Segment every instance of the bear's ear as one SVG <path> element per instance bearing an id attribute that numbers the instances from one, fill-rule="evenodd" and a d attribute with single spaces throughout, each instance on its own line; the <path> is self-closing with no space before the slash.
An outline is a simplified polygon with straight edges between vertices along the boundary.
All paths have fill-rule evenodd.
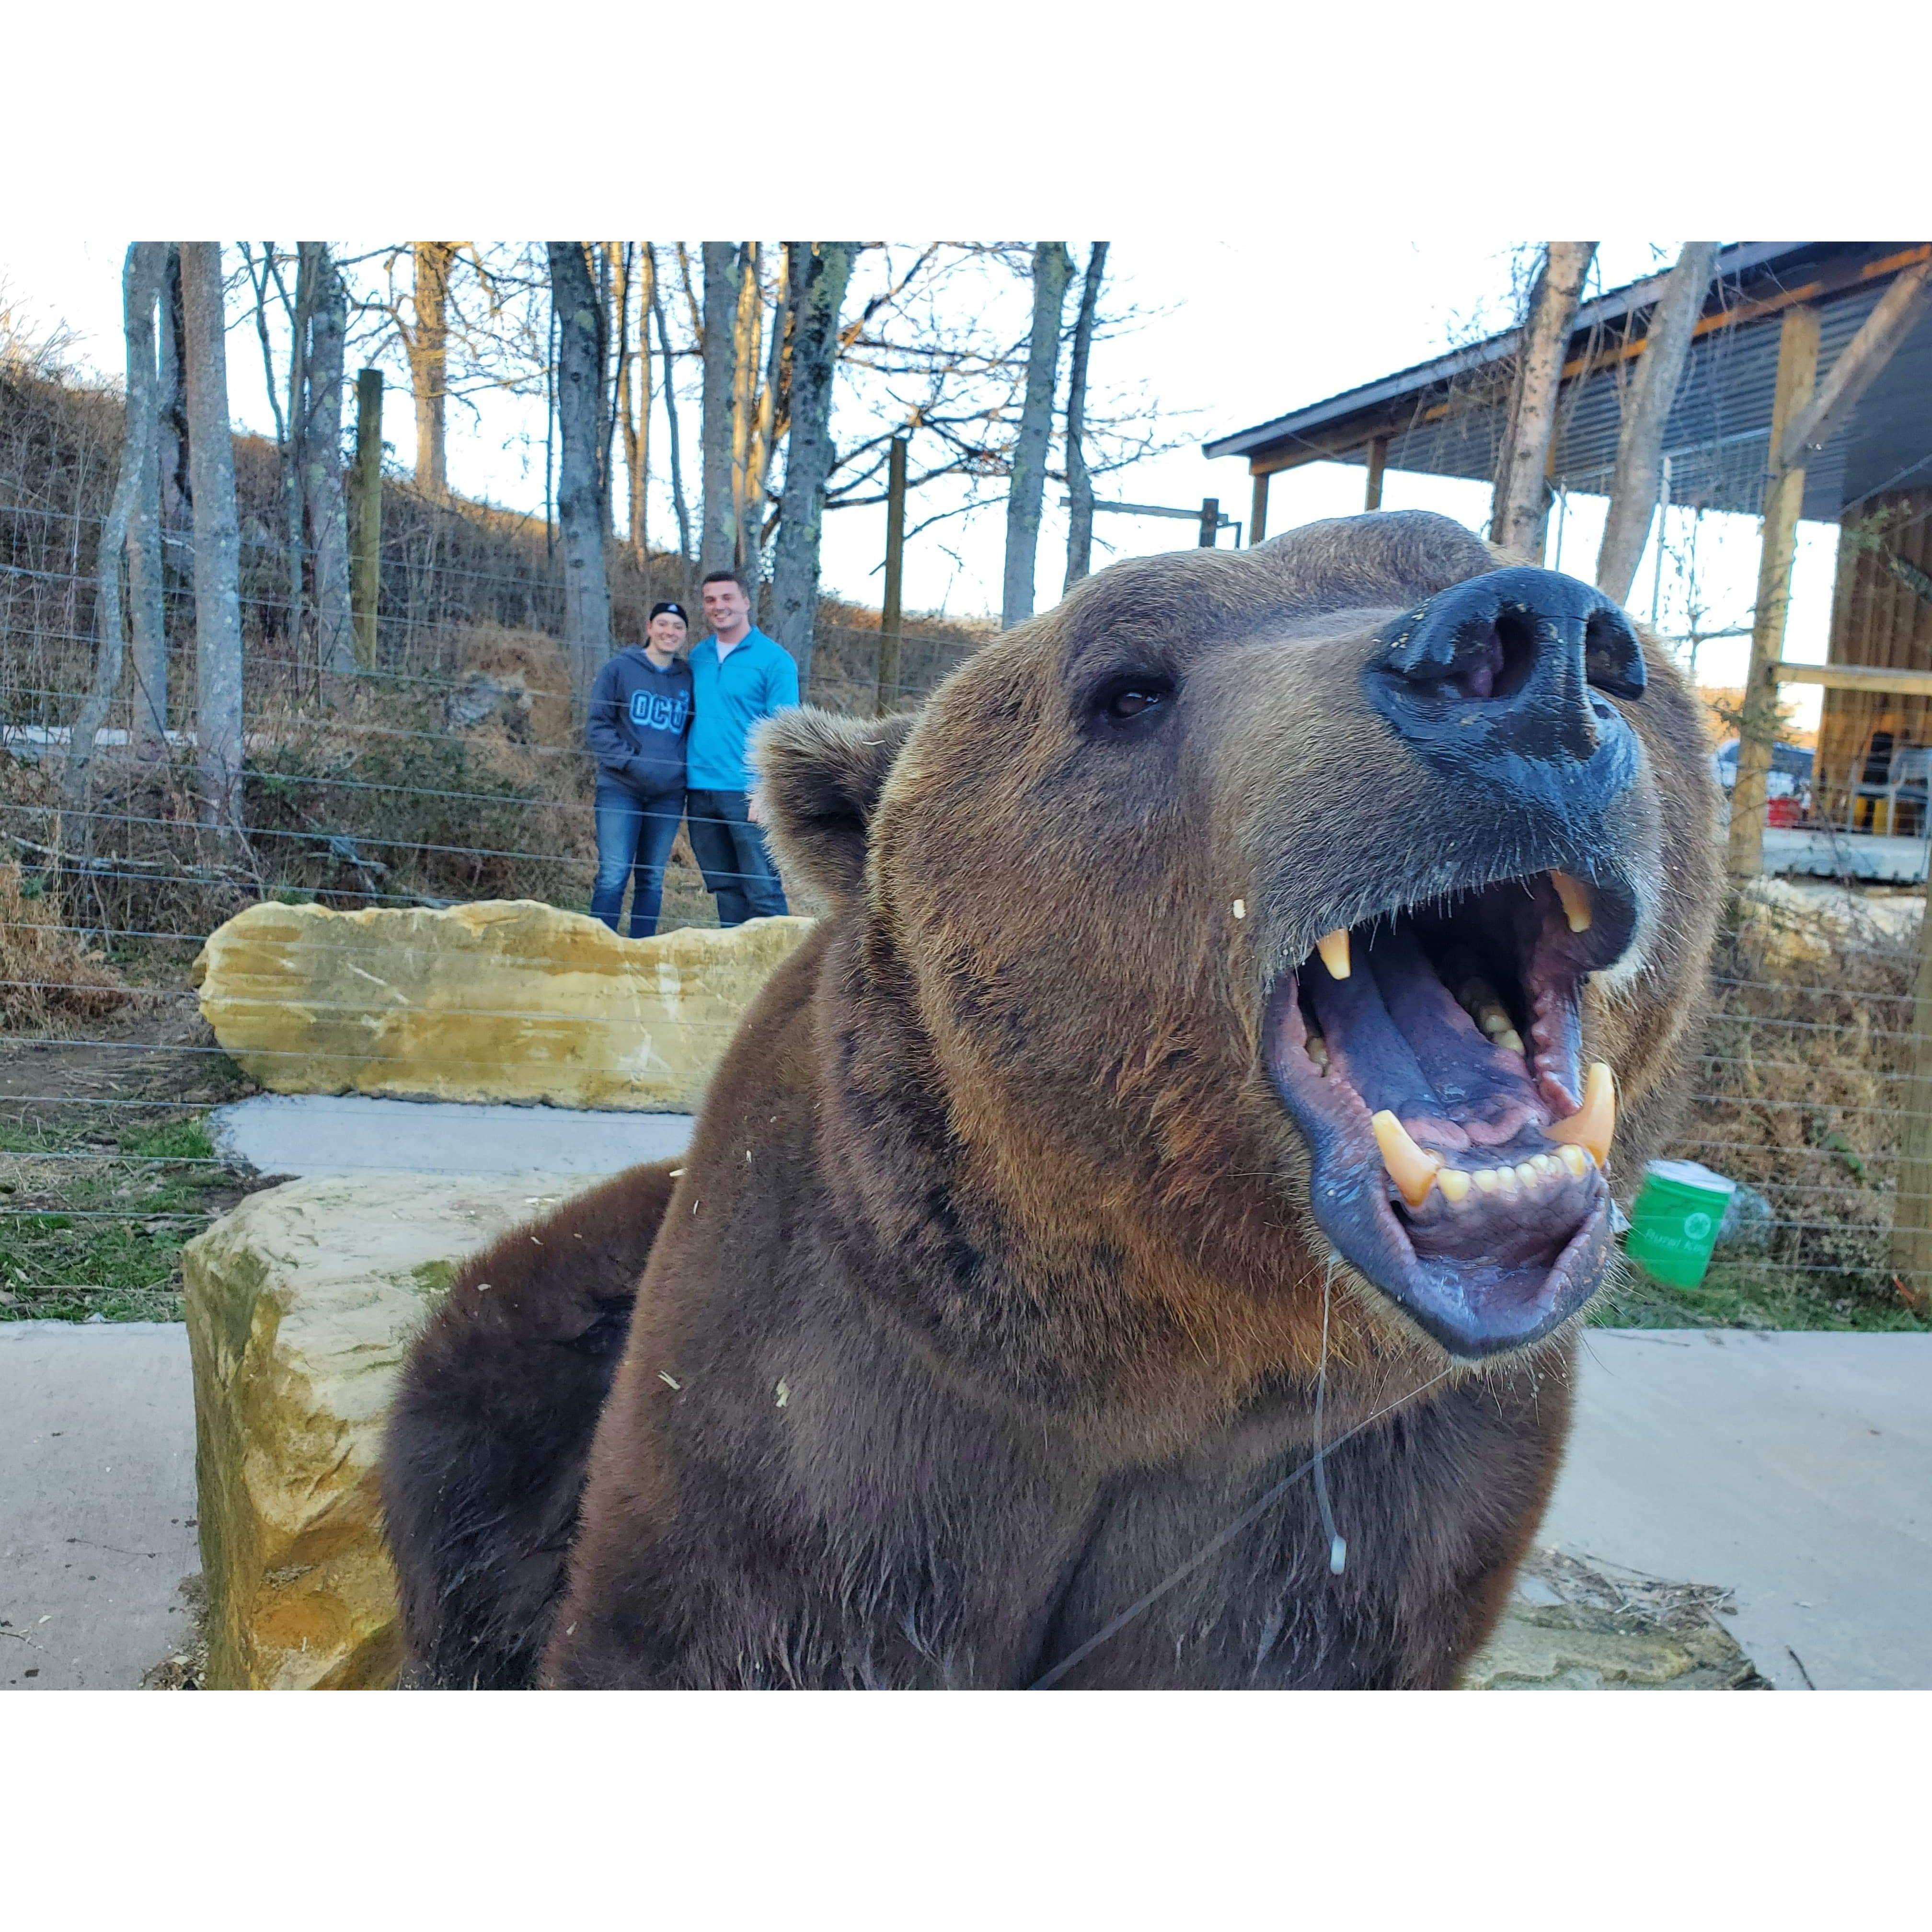
<path id="1" fill-rule="evenodd" d="M 751 748 L 769 842 L 787 879 L 800 879 L 831 900 L 848 898 L 857 891 L 863 875 L 868 825 L 887 775 L 914 723 L 914 714 L 901 712 L 880 720 L 860 720 L 806 707 L 778 712 L 760 727 Z"/>

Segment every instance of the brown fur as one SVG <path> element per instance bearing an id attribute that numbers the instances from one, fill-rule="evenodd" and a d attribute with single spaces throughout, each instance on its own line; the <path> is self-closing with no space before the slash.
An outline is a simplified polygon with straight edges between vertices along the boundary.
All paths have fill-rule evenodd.
<path id="1" fill-rule="evenodd" d="M 1307 1156 L 1268 1084 L 1258 1047 L 1264 986 L 1327 930 L 1418 894 L 1444 846 L 1486 847 L 1507 875 L 1512 828 L 1478 822 L 1364 703 L 1360 677 L 1378 626 L 1439 589 L 1494 567 L 1484 547 L 1441 518 L 1389 514 L 1311 527 L 1246 554 L 1180 555 L 1117 566 L 967 663 L 915 718 L 869 725 L 790 713 L 767 729 L 761 764 L 781 862 L 830 898 L 832 914 L 767 986 L 718 1075 L 643 1279 L 636 1316 L 596 1435 L 566 1593 L 540 1675 L 555 1685 L 1026 1684 L 1067 1657 L 1163 1579 L 1181 1579 L 1063 1679 L 1086 1684 L 1444 1685 L 1487 1634 L 1550 1492 L 1567 1426 L 1572 1343 L 1565 1336 L 1477 1369 L 1456 1364 L 1329 1252 L 1309 1219 Z M 1659 1142 L 1684 1078 L 1716 902 L 1708 772 L 1695 707 L 1655 650 L 1646 697 L 1620 705 L 1645 746 L 1647 771 L 1609 832 L 1653 897 L 1643 970 L 1587 1005 L 1588 1052 L 1618 1067 L 1625 1108 L 1613 1178 L 1623 1192 Z M 1156 666 L 1178 681 L 1172 723 L 1130 748 L 1095 737 L 1089 700 L 1109 674 Z M 1216 1539 L 1306 1458 L 1326 1306 L 1328 1480 L 1350 1558 L 1338 1578 L 1305 1480 L 1222 1545 Z"/>

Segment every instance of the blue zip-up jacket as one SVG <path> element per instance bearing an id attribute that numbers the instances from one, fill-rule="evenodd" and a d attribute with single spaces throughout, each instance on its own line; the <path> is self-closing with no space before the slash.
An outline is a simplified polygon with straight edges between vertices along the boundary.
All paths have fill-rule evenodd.
<path id="1" fill-rule="evenodd" d="M 616 778 L 643 798 L 682 792 L 686 783 L 686 748 L 693 724 L 694 682 L 691 667 L 680 658 L 659 671 L 642 647 L 632 645 L 614 654 L 601 669 L 592 686 L 586 726 L 586 742 L 598 762 L 600 776 Z"/>
<path id="2" fill-rule="evenodd" d="M 720 661 L 716 639 L 709 635 L 693 647 L 689 656 L 697 713 L 688 748 L 688 785 L 694 790 L 745 791 L 751 782 L 744 763 L 746 741 L 752 725 L 774 712 L 800 704 L 800 681 L 795 660 L 778 643 L 754 627 Z"/>

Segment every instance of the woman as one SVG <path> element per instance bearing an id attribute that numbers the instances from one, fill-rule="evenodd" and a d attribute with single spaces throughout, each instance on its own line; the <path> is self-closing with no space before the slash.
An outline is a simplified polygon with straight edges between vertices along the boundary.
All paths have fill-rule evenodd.
<path id="1" fill-rule="evenodd" d="M 598 862 L 590 911 L 616 932 L 626 879 L 634 875 L 629 936 L 636 938 L 654 934 L 659 914 L 664 872 L 682 813 L 686 773 L 686 753 L 693 709 L 692 673 L 677 653 L 688 637 L 686 613 L 678 603 L 664 601 L 652 606 L 643 646 L 627 645 L 616 652 L 600 671 L 592 690 L 586 729 L 586 743 L 598 762 L 595 809 Z"/>

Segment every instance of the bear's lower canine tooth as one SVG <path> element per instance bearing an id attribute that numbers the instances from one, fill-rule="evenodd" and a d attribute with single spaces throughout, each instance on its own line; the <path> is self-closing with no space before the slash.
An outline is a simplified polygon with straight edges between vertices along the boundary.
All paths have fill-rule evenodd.
<path id="1" fill-rule="evenodd" d="M 1350 942 L 1347 930 L 1338 928 L 1322 936 L 1317 942 L 1317 950 L 1330 976 L 1337 980 L 1349 978 L 1351 972 Z"/>
<path id="2" fill-rule="evenodd" d="M 1324 1036 L 1318 1032 L 1311 1031 L 1307 1036 L 1305 1050 L 1308 1058 L 1318 1071 L 1325 1075 L 1329 1069 L 1330 1060 Z"/>
<path id="3" fill-rule="evenodd" d="M 1615 1132 L 1616 1106 L 1613 1075 L 1606 1063 L 1599 1062 L 1592 1064 L 1586 1077 L 1582 1102 L 1576 1112 L 1546 1129 L 1546 1138 L 1553 1142 L 1585 1148 L 1600 1167 L 1606 1167 Z"/>
<path id="4" fill-rule="evenodd" d="M 1393 1112 L 1384 1109 L 1372 1114 L 1370 1125 L 1387 1169 L 1408 1206 L 1419 1208 L 1426 1198 L 1443 1165 L 1440 1157 L 1425 1152 L 1414 1142 Z"/>
<path id="5" fill-rule="evenodd" d="M 1578 934 L 1589 929 L 1593 922 L 1593 902 L 1588 884 L 1561 871 L 1552 870 L 1549 875 L 1562 907 L 1570 932 Z"/>

